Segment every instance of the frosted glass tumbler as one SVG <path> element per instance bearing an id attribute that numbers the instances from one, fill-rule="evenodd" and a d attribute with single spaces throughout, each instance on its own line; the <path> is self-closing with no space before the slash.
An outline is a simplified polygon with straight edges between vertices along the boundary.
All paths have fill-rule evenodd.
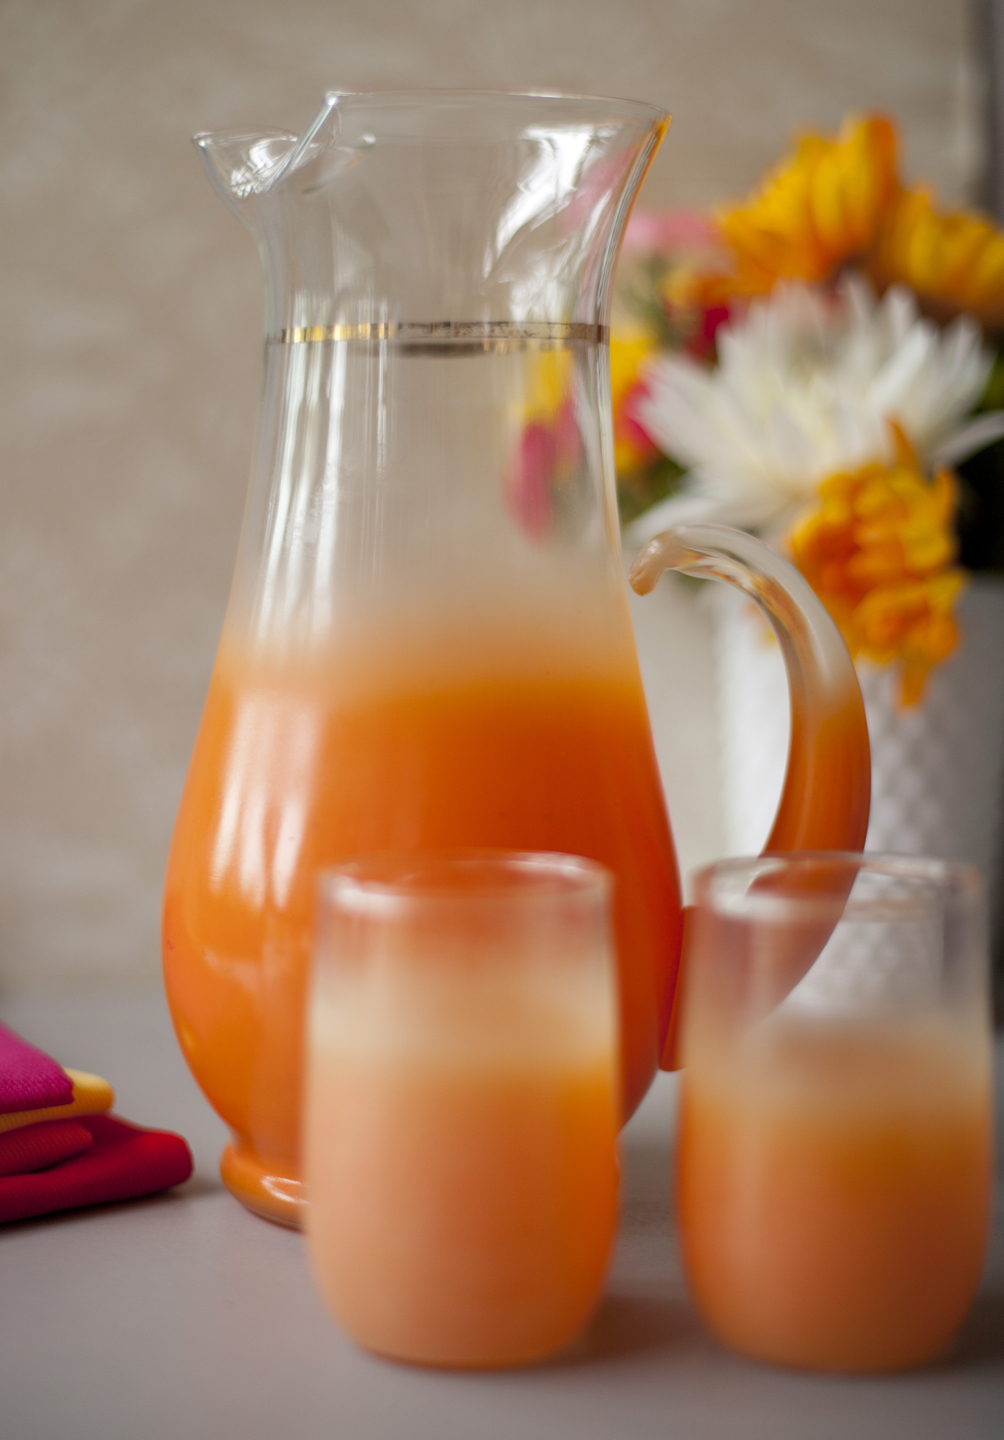
<path id="1" fill-rule="evenodd" d="M 688 940 L 682 1041 L 684 1065 L 677 1173 L 677 1208 L 686 1274 L 694 1300 L 709 1326 L 723 1342 L 757 1359 L 821 1370 L 880 1371 L 915 1365 L 937 1355 L 961 1323 L 978 1286 L 991 1216 L 991 1043 L 986 929 L 981 879 L 974 869 L 923 859 L 803 853 L 723 862 L 699 872 Z"/>
<path id="2" fill-rule="evenodd" d="M 477 852 L 379 857 L 342 867 L 324 877 L 310 1012 L 305 1143 L 308 1248 L 316 1277 L 333 1316 L 360 1345 L 394 1359 L 439 1366 L 498 1367 L 531 1362 L 561 1349 L 583 1328 L 600 1295 L 615 1226 L 619 1108 L 616 999 L 607 871 L 593 862 L 567 856 Z"/>

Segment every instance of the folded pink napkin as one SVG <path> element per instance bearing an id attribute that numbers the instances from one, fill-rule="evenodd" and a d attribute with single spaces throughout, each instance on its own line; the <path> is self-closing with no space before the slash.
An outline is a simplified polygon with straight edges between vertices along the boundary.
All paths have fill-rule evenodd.
<path id="1" fill-rule="evenodd" d="M 47 1108 L 70 1103 L 73 1099 L 73 1083 L 65 1071 L 48 1056 L 22 1039 L 4 1025 L 0 1024 L 0 1114 Z"/>
<path id="2" fill-rule="evenodd" d="M 0 1135 L 0 1177 L 25 1174 L 48 1168 L 88 1149 L 94 1142 L 90 1132 L 76 1120 L 63 1119 L 29 1125 Z"/>
<path id="3" fill-rule="evenodd" d="M 66 1070 L 5 1027 L 0 1026 L 0 1224 L 7 1222 L 105 1202 L 139 1198 L 184 1182 L 191 1175 L 194 1162 L 183 1138 L 167 1132 L 144 1129 L 103 1113 L 114 1102 L 111 1087 L 98 1077 Z"/>
<path id="4" fill-rule="evenodd" d="M 42 1172 L 0 1178 L 0 1224 L 105 1202 L 140 1198 L 187 1181 L 193 1169 L 192 1158 L 184 1139 L 168 1132 L 144 1130 L 109 1115 L 90 1115 L 76 1122 L 90 1133 L 93 1144 L 82 1153 Z"/>

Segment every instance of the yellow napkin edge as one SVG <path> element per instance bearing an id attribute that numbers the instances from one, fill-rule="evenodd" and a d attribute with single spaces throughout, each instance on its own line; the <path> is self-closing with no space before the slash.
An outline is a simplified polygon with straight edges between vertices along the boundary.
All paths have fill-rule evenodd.
<path id="1" fill-rule="evenodd" d="M 113 1088 L 105 1079 L 88 1073 L 64 1067 L 64 1071 L 73 1083 L 73 1101 L 65 1105 L 0 1115 L 0 1134 L 28 1125 L 47 1121 L 106 1112 L 113 1106 L 115 1097 Z"/>

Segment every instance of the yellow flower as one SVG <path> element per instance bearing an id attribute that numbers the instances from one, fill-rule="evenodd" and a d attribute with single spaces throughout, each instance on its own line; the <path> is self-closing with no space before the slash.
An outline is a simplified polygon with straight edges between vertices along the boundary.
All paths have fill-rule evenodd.
<path id="1" fill-rule="evenodd" d="M 732 264 L 676 277 L 689 302 L 709 307 L 770 292 L 780 281 L 830 282 L 849 264 L 865 270 L 880 293 L 896 283 L 915 291 L 925 310 L 941 323 L 961 313 L 973 314 L 990 333 L 1004 330 L 1004 233 L 980 213 L 939 211 L 925 187 L 906 188 L 897 176 L 897 130 L 888 118 L 877 114 L 861 118 L 849 117 L 835 138 L 807 133 L 746 201 L 718 212 L 717 223 Z"/>
<path id="2" fill-rule="evenodd" d="M 646 359 L 657 350 L 651 335 L 645 332 L 627 330 L 612 334 L 610 341 L 610 371 L 612 404 L 615 411 L 625 395 L 638 379 L 639 371 Z"/>
<path id="3" fill-rule="evenodd" d="M 951 609 L 964 581 L 963 572 L 953 565 L 956 549 L 953 522 L 957 501 L 955 478 L 944 469 L 927 481 L 902 436 L 897 432 L 898 457 L 892 465 L 870 464 L 857 471 L 836 474 L 821 483 L 818 502 L 797 521 L 788 538 L 795 562 L 837 623 L 853 655 L 862 655 L 880 664 L 901 663 L 901 699 L 906 706 L 921 698 L 929 670 L 954 650 L 958 634 Z"/>
<path id="4" fill-rule="evenodd" d="M 553 423 L 570 399 L 573 374 L 573 358 L 570 350 L 561 348 L 527 352 L 525 366 L 524 392 L 521 398 L 520 413 L 524 422 Z"/>
<path id="5" fill-rule="evenodd" d="M 530 351 L 525 355 L 523 391 L 514 407 L 515 438 L 505 483 L 506 500 L 514 517 L 527 535 L 536 540 L 546 535 L 556 515 L 560 493 L 580 471 L 583 455 L 573 387 L 574 361 L 570 349 Z"/>
<path id="6" fill-rule="evenodd" d="M 915 291 L 926 309 L 942 322 L 962 312 L 973 314 L 989 332 L 1004 328 L 1004 234 L 983 216 L 968 212 L 942 213 L 935 209 L 930 194 L 921 187 L 901 192 L 890 209 L 867 267 L 880 290 L 899 282 Z"/>
<path id="7" fill-rule="evenodd" d="M 761 186 L 745 203 L 718 212 L 718 224 L 734 258 L 735 274 L 710 277 L 705 289 L 706 301 L 767 292 L 781 279 L 794 279 L 813 282 L 824 280 L 849 261 L 860 258 L 872 249 L 897 192 L 895 127 L 885 116 L 875 115 L 861 119 L 849 118 L 835 139 L 809 133 L 801 138 L 794 154 L 772 169 Z"/>
<path id="8" fill-rule="evenodd" d="M 642 373 L 644 362 L 657 351 L 652 336 L 640 331 L 626 331 L 610 336 L 610 370 L 611 394 L 614 425 L 615 467 L 618 475 L 628 475 L 652 459 L 657 449 L 632 415 L 632 402 L 644 393 L 646 388 Z"/>

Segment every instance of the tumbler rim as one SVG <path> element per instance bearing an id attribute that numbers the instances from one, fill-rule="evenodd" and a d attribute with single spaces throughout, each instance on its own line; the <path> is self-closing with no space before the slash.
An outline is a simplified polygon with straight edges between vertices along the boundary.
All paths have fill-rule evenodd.
<path id="1" fill-rule="evenodd" d="M 890 852 L 808 851 L 766 852 L 757 856 L 728 857 L 701 867 L 693 875 L 695 909 L 706 909 L 734 920 L 806 922 L 832 916 L 834 903 L 839 900 L 846 918 L 894 918 L 916 907 L 916 895 L 940 893 L 956 904 L 976 905 L 984 896 L 984 880 L 980 868 L 966 862 Z M 915 883 L 915 894 L 896 897 L 852 897 L 850 890 L 858 873 Z M 756 881 L 796 877 L 801 870 L 807 882 L 813 869 L 822 877 L 828 867 L 832 867 L 833 883 L 829 889 L 780 893 L 767 887 L 756 889 Z M 739 879 L 747 873 L 750 885 L 743 892 L 725 890 L 722 882 Z"/>
<path id="2" fill-rule="evenodd" d="M 613 889 L 613 875 L 604 865 L 586 857 L 558 852 L 462 847 L 427 851 L 379 851 L 364 853 L 342 864 L 319 872 L 318 893 L 328 907 L 357 914 L 386 916 L 449 904 L 467 907 L 490 904 L 527 908 L 571 903 L 604 904 Z"/>

